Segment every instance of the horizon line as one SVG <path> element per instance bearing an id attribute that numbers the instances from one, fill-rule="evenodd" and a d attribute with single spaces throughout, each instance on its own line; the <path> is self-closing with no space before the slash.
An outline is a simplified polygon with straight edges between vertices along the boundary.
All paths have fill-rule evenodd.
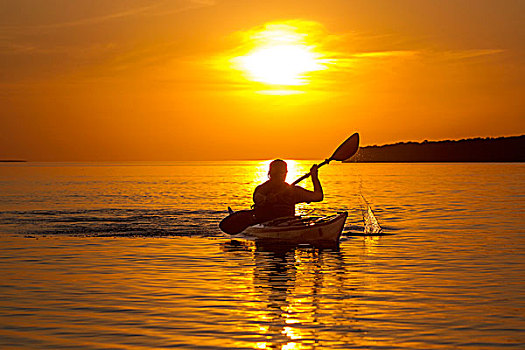
<path id="1" fill-rule="evenodd" d="M 132 160 L 112 159 L 94 160 L 96 159 L 74 160 L 31 160 L 14 157 L 7 157 L 4 159 L 0 159 L 0 163 L 82 163 L 91 163 L 98 162 L 102 163 L 109 162 L 198 162 L 229 161 L 266 161 L 276 159 L 275 157 L 265 158 L 267 157 L 245 158 L 216 158 L 212 159 L 208 158 L 192 159 L 175 159 L 153 160 L 136 159 Z M 519 135 L 503 136 L 481 136 L 457 139 L 430 140 L 426 139 L 422 141 L 399 141 L 377 145 L 376 144 L 372 145 L 360 146 L 360 148 L 373 147 L 380 147 L 404 143 L 444 142 L 449 141 L 464 141 L 482 139 L 488 140 L 492 139 L 524 137 L 525 133 Z M 308 158 L 300 157 L 296 158 L 280 157 L 276 158 L 284 158 L 288 160 L 296 160 L 300 161 L 313 160 L 324 160 L 324 158 Z"/>

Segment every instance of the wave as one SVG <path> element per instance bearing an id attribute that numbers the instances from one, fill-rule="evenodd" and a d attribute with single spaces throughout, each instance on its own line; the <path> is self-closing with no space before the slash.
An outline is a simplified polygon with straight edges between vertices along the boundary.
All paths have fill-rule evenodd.
<path id="1" fill-rule="evenodd" d="M 227 210 L 186 210 L 166 208 L 94 208 L 88 209 L 26 210 L 8 211 L 0 212 L 0 233 L 5 233 L 29 236 L 43 236 L 58 235 L 92 237 L 158 237 L 183 236 L 224 237 L 223 233 L 219 230 L 218 223 L 227 214 Z M 361 222 L 352 222 L 348 220 L 342 235 L 362 235 L 366 226 Z M 396 229 L 384 227 L 391 230 Z"/>
<path id="2" fill-rule="evenodd" d="M 188 235 L 211 236 L 219 235 L 218 222 L 225 215 L 225 211 L 209 210 L 140 209 L 130 209 L 101 208 L 97 209 L 71 209 L 49 210 L 10 211 L 0 213 L 0 226 L 2 232 L 29 235 L 64 235 L 97 236 L 103 237 L 108 236 L 173 236 Z"/>

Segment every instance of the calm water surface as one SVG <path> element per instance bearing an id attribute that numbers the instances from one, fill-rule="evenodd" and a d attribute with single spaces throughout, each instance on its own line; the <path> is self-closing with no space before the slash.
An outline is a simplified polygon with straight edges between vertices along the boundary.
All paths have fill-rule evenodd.
<path id="1" fill-rule="evenodd" d="M 203 349 L 455 349 L 525 348 L 525 164 L 331 164 L 320 171 L 326 195 L 323 203 L 298 208 L 317 215 L 346 209 L 350 214 L 339 249 L 320 249 L 312 247 L 261 247 L 253 242 L 234 240 L 221 234 L 216 225 L 230 204 L 235 210 L 249 207 L 253 186 L 265 180 L 266 162 L 223 162 L 179 163 L 54 163 L 0 164 L 0 349 L 151 349 L 174 348 Z M 356 236 L 363 230 L 361 210 L 365 197 L 388 235 L 371 237 Z M 307 170 L 312 162 L 290 162 L 290 182 Z"/>

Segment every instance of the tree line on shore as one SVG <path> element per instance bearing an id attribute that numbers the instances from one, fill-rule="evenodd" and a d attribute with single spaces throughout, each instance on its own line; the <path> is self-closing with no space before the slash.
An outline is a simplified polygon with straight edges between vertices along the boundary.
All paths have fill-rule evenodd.
<path id="1" fill-rule="evenodd" d="M 415 142 L 403 142 L 378 146 L 368 146 L 360 148 L 356 155 L 347 161 L 360 163 L 365 162 L 525 162 L 525 135 L 518 136 L 490 138 L 476 138 L 457 140 L 431 141 Z"/>

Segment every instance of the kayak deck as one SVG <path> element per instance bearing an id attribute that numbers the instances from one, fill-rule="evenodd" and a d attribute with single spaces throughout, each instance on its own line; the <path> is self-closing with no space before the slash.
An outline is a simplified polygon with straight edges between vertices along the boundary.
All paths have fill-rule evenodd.
<path id="1" fill-rule="evenodd" d="M 297 216 L 280 218 L 264 223 L 251 226 L 243 231 L 243 235 L 254 237 L 261 240 L 269 240 L 302 243 L 338 242 L 348 214 L 347 212 L 342 212 L 337 214 L 323 217 L 303 217 Z"/>

